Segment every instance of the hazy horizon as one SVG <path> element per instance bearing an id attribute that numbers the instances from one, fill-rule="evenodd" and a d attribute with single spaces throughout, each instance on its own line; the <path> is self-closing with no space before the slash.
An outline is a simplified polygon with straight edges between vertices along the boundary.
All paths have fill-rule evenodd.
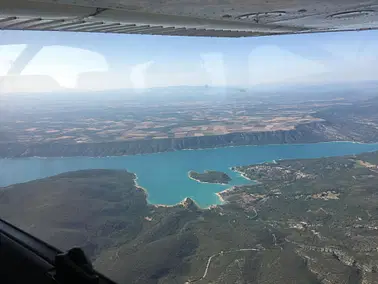
<path id="1" fill-rule="evenodd" d="M 199 86 L 248 88 L 281 85 L 308 85 L 354 83 L 378 80 L 378 31 L 326 33 L 246 38 L 213 38 L 175 37 L 86 33 L 11 31 L 0 31 L 0 93 L 95 91 L 130 89 L 145 89 L 162 87 Z"/>

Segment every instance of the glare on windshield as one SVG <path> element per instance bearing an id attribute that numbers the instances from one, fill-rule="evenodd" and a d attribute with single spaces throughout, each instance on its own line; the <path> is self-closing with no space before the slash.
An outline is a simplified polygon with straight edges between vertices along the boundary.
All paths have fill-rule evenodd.
<path id="1" fill-rule="evenodd" d="M 378 265 L 376 230 L 378 226 L 376 188 L 378 181 L 378 39 L 376 31 L 289 35 L 251 38 L 219 38 L 18 31 L 0 31 L 0 217 L 62 250 L 81 247 L 99 271 L 119 283 L 371 283 Z"/>

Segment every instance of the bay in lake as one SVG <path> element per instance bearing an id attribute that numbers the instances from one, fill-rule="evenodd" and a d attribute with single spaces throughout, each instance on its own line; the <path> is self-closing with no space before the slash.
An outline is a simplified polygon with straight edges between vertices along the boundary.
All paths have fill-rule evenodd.
<path id="1" fill-rule="evenodd" d="M 250 182 L 243 178 L 237 173 L 231 171 L 229 167 L 253 164 L 282 159 L 312 158 L 355 154 L 378 150 L 378 143 L 372 144 L 361 144 L 349 142 L 328 142 L 330 143 L 307 144 L 275 145 L 228 147 L 224 148 L 197 150 L 190 150 L 131 156 L 101 157 L 97 158 L 85 157 L 45 158 L 32 158 L 0 159 L 0 186 L 5 186 L 16 183 L 24 182 L 54 175 L 65 172 L 83 169 L 125 169 L 138 175 L 138 184 L 147 189 L 148 193 L 148 201 L 153 204 L 163 204 L 170 205 L 178 203 L 186 197 L 191 197 L 201 206 L 206 207 L 213 204 L 220 204 L 219 198 L 214 194 L 234 185 L 246 184 Z M 222 171 L 230 175 L 233 180 L 229 185 L 207 184 L 199 183 L 188 178 L 188 171 L 192 170 L 201 172 L 208 169 Z"/>

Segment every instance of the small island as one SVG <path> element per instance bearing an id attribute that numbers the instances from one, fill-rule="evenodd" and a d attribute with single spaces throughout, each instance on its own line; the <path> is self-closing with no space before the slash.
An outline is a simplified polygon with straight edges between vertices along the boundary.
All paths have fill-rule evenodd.
<path id="1" fill-rule="evenodd" d="M 231 179 L 226 173 L 217 171 L 206 170 L 204 173 L 200 173 L 193 171 L 189 171 L 188 176 L 192 179 L 198 182 L 207 183 L 226 184 L 228 184 L 231 180 Z"/>

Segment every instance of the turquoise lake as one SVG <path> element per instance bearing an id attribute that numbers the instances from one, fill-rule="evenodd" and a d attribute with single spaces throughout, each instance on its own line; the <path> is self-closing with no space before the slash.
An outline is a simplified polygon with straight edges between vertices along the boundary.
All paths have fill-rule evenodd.
<path id="1" fill-rule="evenodd" d="M 378 143 L 372 144 L 361 144 L 349 142 L 331 142 L 329 143 L 278 145 L 248 146 L 219 148 L 200 150 L 189 150 L 141 155 L 91 158 L 86 157 L 48 158 L 36 158 L 0 159 L 0 186 L 5 186 L 16 183 L 24 182 L 50 176 L 69 171 L 84 169 L 126 169 L 137 174 L 139 184 L 148 190 L 148 201 L 153 204 L 163 204 L 170 205 L 178 203 L 186 197 L 191 197 L 202 207 L 221 203 L 215 193 L 236 185 L 246 184 L 250 182 L 228 168 L 233 166 L 254 164 L 269 161 L 283 159 L 310 158 L 347 155 L 378 150 Z M 208 169 L 223 171 L 230 175 L 233 180 L 229 185 L 205 184 L 197 182 L 188 178 L 188 170 L 203 171 Z"/>

